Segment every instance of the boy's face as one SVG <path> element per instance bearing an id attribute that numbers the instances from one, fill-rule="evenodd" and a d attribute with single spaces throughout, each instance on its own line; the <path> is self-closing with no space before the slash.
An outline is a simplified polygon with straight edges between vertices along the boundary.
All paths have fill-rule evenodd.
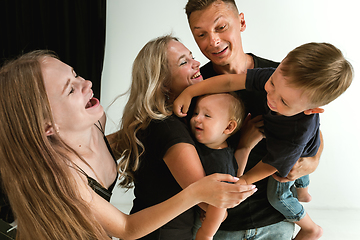
<path id="1" fill-rule="evenodd" d="M 215 148 L 221 145 L 225 141 L 228 136 L 226 133 L 224 133 L 227 128 L 230 121 L 229 118 L 229 102 L 227 94 L 215 94 L 206 96 L 198 99 L 194 113 L 190 121 L 191 129 L 198 142 L 202 143 L 210 148 Z"/>
<path id="2" fill-rule="evenodd" d="M 307 95 L 303 94 L 303 90 L 288 85 L 288 80 L 282 75 L 281 68 L 281 63 L 273 74 L 269 79 L 265 85 L 265 89 L 267 93 L 267 104 L 270 109 L 275 112 L 281 115 L 288 116 L 292 116 L 310 109 L 310 106 Z"/>

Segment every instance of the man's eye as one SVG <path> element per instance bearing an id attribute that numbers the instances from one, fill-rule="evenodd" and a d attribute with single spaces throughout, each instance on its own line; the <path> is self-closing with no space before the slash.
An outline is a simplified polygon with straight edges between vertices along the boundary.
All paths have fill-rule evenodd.
<path id="1" fill-rule="evenodd" d="M 187 64 L 187 61 L 184 61 L 180 63 L 180 66 Z"/>

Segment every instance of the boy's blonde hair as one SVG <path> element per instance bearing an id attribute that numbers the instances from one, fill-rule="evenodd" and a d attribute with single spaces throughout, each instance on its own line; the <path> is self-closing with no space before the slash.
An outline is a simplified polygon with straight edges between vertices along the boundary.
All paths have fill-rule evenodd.
<path id="1" fill-rule="evenodd" d="M 310 107 L 317 107 L 325 105 L 336 99 L 338 97 L 350 86 L 353 76 L 353 70 L 352 66 L 344 57 L 341 51 L 334 46 L 328 43 L 313 43 L 315 42 L 302 45 L 293 50 L 285 57 L 280 66 L 283 76 L 288 78 L 288 84 L 294 87 L 302 89 L 309 98 Z"/>

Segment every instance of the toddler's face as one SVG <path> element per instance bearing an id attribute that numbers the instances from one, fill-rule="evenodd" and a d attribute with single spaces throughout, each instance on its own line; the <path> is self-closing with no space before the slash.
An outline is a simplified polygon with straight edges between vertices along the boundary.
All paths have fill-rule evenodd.
<path id="1" fill-rule="evenodd" d="M 265 89 L 267 93 L 267 104 L 270 109 L 275 112 L 281 115 L 288 116 L 292 116 L 309 109 L 309 104 L 307 95 L 303 94 L 303 90 L 294 87 L 287 84 L 288 80 L 281 74 L 280 65 L 269 79 L 265 85 Z"/>
<path id="2" fill-rule="evenodd" d="M 202 143 L 207 146 L 211 148 L 216 148 L 216 146 L 222 144 L 228 136 L 224 132 L 228 126 L 229 122 L 229 105 L 226 94 L 214 94 L 199 98 L 197 102 L 195 110 L 193 116 L 190 121 L 191 129 L 198 142 Z"/>

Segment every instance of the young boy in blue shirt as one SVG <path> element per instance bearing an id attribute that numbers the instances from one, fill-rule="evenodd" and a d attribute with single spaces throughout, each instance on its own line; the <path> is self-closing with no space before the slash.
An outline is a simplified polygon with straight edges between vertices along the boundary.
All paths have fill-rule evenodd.
<path id="1" fill-rule="evenodd" d="M 245 89 L 252 91 L 267 91 L 266 113 L 263 115 L 268 154 L 256 166 L 241 176 L 239 183 L 251 184 L 275 173 L 285 178 L 300 157 L 309 157 L 315 155 L 320 145 L 319 114 L 324 111 L 321 107 L 331 102 L 343 93 L 350 85 L 352 81 L 353 70 L 351 65 L 343 56 L 340 50 L 328 43 L 308 43 L 296 48 L 285 57 L 277 69 L 270 68 L 266 69 L 249 69 L 246 74 L 230 74 L 217 76 L 187 88 L 183 92 L 174 103 L 174 112 L 180 116 L 185 116 L 192 97 L 212 93 L 235 91 Z M 301 228 L 295 239 L 299 240 L 306 239 L 319 239 L 322 234 L 322 228 L 313 222 L 300 203 L 293 195 L 290 190 L 294 182 L 280 183 L 270 177 L 268 185 L 268 201 L 289 220 L 298 224 Z M 300 194 L 307 194 L 306 189 L 308 182 L 307 176 L 296 181 L 306 183 L 298 185 Z"/>

